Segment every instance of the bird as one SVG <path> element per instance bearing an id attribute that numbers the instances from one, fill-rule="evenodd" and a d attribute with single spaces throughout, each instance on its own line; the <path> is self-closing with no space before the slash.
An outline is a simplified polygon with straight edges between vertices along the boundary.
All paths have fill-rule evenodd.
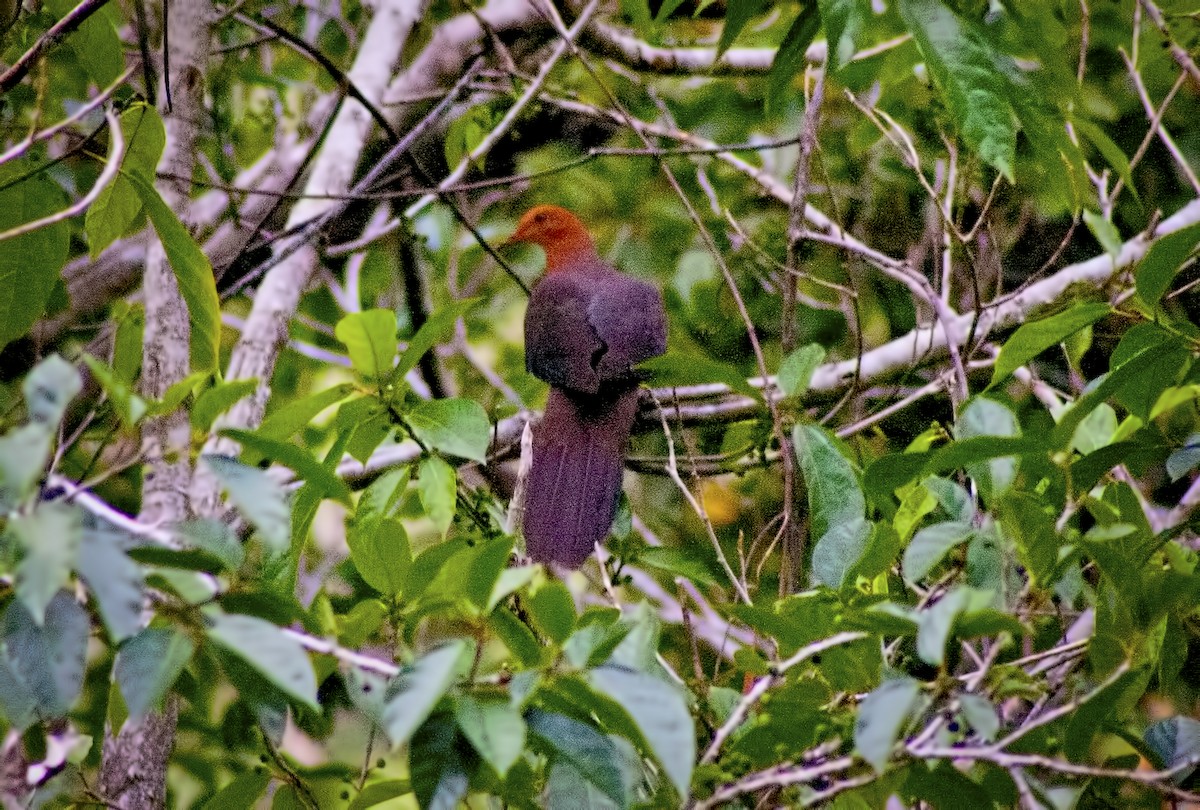
<path id="1" fill-rule="evenodd" d="M 611 529 L 621 490 L 626 448 L 637 410 L 639 385 L 645 376 L 635 366 L 667 351 L 667 319 L 661 293 L 653 284 L 625 275 L 601 259 L 586 227 L 572 212 L 554 205 L 537 205 L 526 212 L 505 244 L 532 244 L 545 252 L 545 272 L 533 286 L 524 321 L 526 370 L 551 386 L 543 416 L 533 432 L 532 465 L 526 485 L 524 529 L 527 557 L 536 562 L 554 563 L 572 569 L 580 567 Z"/>

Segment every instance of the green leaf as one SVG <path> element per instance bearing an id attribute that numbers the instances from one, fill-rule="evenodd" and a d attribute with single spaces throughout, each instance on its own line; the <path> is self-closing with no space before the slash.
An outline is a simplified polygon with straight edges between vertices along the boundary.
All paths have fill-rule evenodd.
<path id="1" fill-rule="evenodd" d="M 113 25 L 108 16 L 102 13 L 87 16 L 67 38 L 67 42 L 98 88 L 104 88 L 116 81 L 124 67 L 124 54 L 122 44 Z M 76 7 L 76 0 L 47 0 L 47 6 L 57 17 L 62 18 Z"/>
<path id="2" fill-rule="evenodd" d="M 255 807 L 270 783 L 273 775 L 271 771 L 264 768 L 241 773 L 204 804 L 201 810 L 250 810 Z"/>
<path id="3" fill-rule="evenodd" d="M 9 527 L 15 536 L 22 556 L 16 571 L 15 581 L 17 597 L 25 606 L 37 624 L 42 623 L 48 605 L 67 581 L 78 554 L 82 533 L 81 515 L 78 509 L 58 502 L 43 503 L 32 513 L 15 515 L 9 522 Z"/>
<path id="4" fill-rule="evenodd" d="M 110 245 L 130 228 L 144 208 L 138 191 L 125 174 L 135 174 L 149 182 L 153 182 L 157 165 L 165 146 L 165 127 L 156 110 L 147 104 L 137 102 L 120 115 L 121 128 L 126 145 L 121 167 L 122 171 L 97 197 L 85 213 L 85 231 L 88 237 L 90 257 L 94 260 Z"/>
<path id="5" fill-rule="evenodd" d="M 741 0 L 727 4 L 725 22 L 718 42 L 717 53 L 718 58 L 730 48 L 738 36 L 752 18 L 765 11 L 769 4 L 766 0 Z"/>
<path id="6" fill-rule="evenodd" d="M 803 74 L 806 64 L 806 51 L 821 25 L 821 16 L 816 3 L 809 2 L 804 5 L 786 33 L 773 61 L 768 80 L 768 88 L 765 98 L 765 106 L 768 112 L 782 109 L 795 77 Z"/>
<path id="7" fill-rule="evenodd" d="M 120 647 L 114 666 L 114 675 L 131 717 L 139 718 L 154 710 L 174 684 L 193 655 L 196 646 L 188 636 L 170 627 L 151 627 L 143 630 Z"/>
<path id="8" fill-rule="evenodd" d="M 652 375 L 653 385 L 660 387 L 678 387 L 711 383 L 723 383 L 735 391 L 757 400 L 762 400 L 762 392 L 750 384 L 738 370 L 731 365 L 702 356 L 672 351 L 668 351 L 665 355 L 650 359 L 638 365 L 638 369 L 648 372 Z"/>
<path id="9" fill-rule="evenodd" d="M 520 712 L 510 701 L 504 698 L 478 698 L 470 694 L 462 694 L 455 699 L 455 718 L 461 732 L 485 761 L 503 778 L 520 757 L 525 748 L 526 726 Z"/>
<path id="10" fill-rule="evenodd" d="M 911 678 L 904 677 L 886 681 L 864 698 L 860 704 L 854 730 L 855 745 L 858 752 L 873 768 L 877 773 L 882 774 L 891 755 L 892 748 L 916 706 L 920 693 L 919 683 Z"/>
<path id="11" fill-rule="evenodd" d="M 390 378 L 393 372 L 393 362 L 397 349 L 397 322 L 395 313 L 388 309 L 373 309 L 347 315 L 338 322 L 335 328 L 336 338 L 346 345 L 353 367 L 365 378 L 378 383 Z"/>
<path id="12" fill-rule="evenodd" d="M 197 431 L 208 432 L 217 418 L 241 399 L 254 393 L 258 386 L 258 379 L 245 379 L 218 383 L 202 392 L 191 409 L 190 419 L 192 425 Z"/>
<path id="13" fill-rule="evenodd" d="M 254 525 L 267 547 L 275 554 L 281 554 L 289 548 L 290 540 L 291 517 L 286 494 L 281 486 L 262 470 L 241 464 L 235 460 L 224 456 L 204 455 L 202 459 L 213 472 L 230 499 L 244 516 Z"/>
<path id="14" fill-rule="evenodd" d="M 298 642 L 283 633 L 280 628 L 268 621 L 249 615 L 218 613 L 209 617 L 208 638 L 247 664 L 286 694 L 314 710 L 319 710 L 316 694 L 316 680 L 308 655 Z"/>
<path id="15" fill-rule="evenodd" d="M 469 650 L 470 645 L 464 639 L 456 639 L 420 657 L 413 667 L 403 672 L 395 678 L 389 690 L 389 698 L 384 710 L 380 725 L 389 738 L 394 748 L 406 743 L 430 715 L 437 704 L 455 681 L 460 660 Z"/>
<path id="16" fill-rule="evenodd" d="M 455 398 L 424 401 L 419 403 L 406 414 L 406 420 L 415 435 L 425 446 L 446 454 L 481 462 L 486 460 L 487 449 L 490 443 L 491 425 L 483 408 L 475 400 Z"/>
<path id="17" fill-rule="evenodd" d="M 525 565 L 505 568 L 501 571 L 494 584 L 484 607 L 485 612 L 490 613 L 503 601 L 509 596 L 525 587 L 536 578 L 541 570 L 538 565 Z M 507 552 L 511 554 L 511 547 Z"/>
<path id="18" fill-rule="evenodd" d="M 503 607 L 494 610 L 488 617 L 488 626 L 516 658 L 523 667 L 535 668 L 542 663 L 544 649 L 527 626 L 508 609 Z"/>
<path id="19" fill-rule="evenodd" d="M 438 343 L 443 341 L 451 334 L 458 319 L 465 314 L 477 303 L 478 299 L 470 298 L 456 301 L 439 309 L 429 317 L 410 340 L 401 355 L 395 371 L 396 378 L 402 377 L 415 367 L 423 355 Z"/>
<path id="20" fill-rule="evenodd" d="M 1085 394 L 1077 399 L 1060 418 L 1050 438 L 1051 447 L 1062 448 L 1069 446 L 1079 425 L 1093 410 L 1110 397 L 1119 396 L 1126 391 L 1144 391 L 1156 388 L 1160 391 L 1173 380 L 1180 368 L 1181 354 L 1168 348 L 1153 346 L 1142 350 L 1112 370 L 1098 382 L 1091 385 Z"/>
<path id="21" fill-rule="evenodd" d="M 141 568 L 128 557 L 123 548 L 124 537 L 113 528 L 100 524 L 84 528 L 76 566 L 79 575 L 94 597 L 111 639 L 118 643 L 138 632 L 142 624 L 141 616 L 144 598 L 144 582 Z"/>
<path id="22" fill-rule="evenodd" d="M 39 424 L 26 424 L 13 429 L 0 438 L 0 508 L 6 509 L 15 507 L 32 495 L 36 485 L 41 477 L 52 448 L 54 434 Z"/>
<path id="23" fill-rule="evenodd" d="M 457 489 L 455 469 L 440 458 L 430 455 L 420 462 L 418 469 L 417 489 L 423 509 L 441 536 L 445 535 L 454 519 Z"/>
<path id="24" fill-rule="evenodd" d="M 0 349 L 27 332 L 44 312 L 69 252 L 70 226 L 68 222 L 59 222 L 10 239 L 0 241 Z M 37 173 L 0 190 L 0 232 L 49 216 L 67 205 L 61 188 L 49 178 L 48 173 Z M 25 161 L 15 160 L 0 169 L 0 184 L 12 181 L 31 168 Z"/>
<path id="25" fill-rule="evenodd" d="M 985 36 L 973 25 L 967 24 L 939 0 L 900 0 L 898 8 L 905 25 L 912 34 L 932 77 L 941 89 L 956 125 L 965 141 L 984 161 L 1002 174 L 1010 183 L 1014 181 L 1017 127 L 1015 111 L 1009 98 L 1013 93 L 1011 76 L 1017 72 L 1010 60 L 994 50 Z"/>
<path id="26" fill-rule="evenodd" d="M 1080 302 L 1070 309 L 1040 320 L 1024 324 L 1018 328 L 1002 347 L 995 366 L 989 388 L 994 387 L 1017 369 L 1035 358 L 1047 349 L 1060 343 L 1073 334 L 1086 327 L 1093 325 L 1111 312 L 1109 304 L 1094 302 Z"/>
<path id="27" fill-rule="evenodd" d="M 1191 434 L 1183 446 L 1171 452 L 1166 461 L 1166 470 L 1172 481 L 1177 481 L 1200 464 L 1200 434 Z"/>
<path id="28" fill-rule="evenodd" d="M 1014 540 L 1019 558 L 1027 570 L 1035 586 L 1042 587 L 1050 586 L 1059 555 L 1059 537 L 1054 525 L 1054 516 L 1046 511 L 1041 501 L 1026 492 L 1015 492 L 1001 500 L 997 507 L 1005 534 Z"/>
<path id="29" fill-rule="evenodd" d="M 56 593 L 46 608 L 43 622 L 38 622 L 19 600 L 12 601 L 5 612 L 3 624 L 4 649 L 13 672 L 33 695 L 42 717 L 61 717 L 70 710 L 81 694 L 85 671 L 87 642 L 90 629 L 88 614 L 66 590 Z"/>
<path id="30" fill-rule="evenodd" d="M 181 294 L 187 306 L 191 336 L 191 361 L 194 370 L 212 371 L 218 368 L 220 341 L 220 305 L 211 264 L 183 224 L 165 203 L 151 183 L 137 174 L 127 174 L 138 193 L 163 247 L 168 260 L 176 276 Z"/>
<path id="31" fill-rule="evenodd" d="M 824 347 L 819 344 L 813 343 L 795 350 L 781 363 L 777 377 L 778 387 L 784 396 L 801 396 L 808 390 L 812 377 L 816 370 L 824 361 L 826 354 Z"/>
<path id="32" fill-rule="evenodd" d="M 456 810 L 465 799 L 470 786 L 469 764 L 460 743 L 460 738 L 452 717 L 440 713 L 422 725 L 412 739 L 409 752 L 409 773 L 418 804 L 424 810 Z"/>
<path id="33" fill-rule="evenodd" d="M 797 461 L 807 486 L 811 520 L 810 535 L 821 538 L 835 526 L 864 519 L 866 507 L 865 500 L 854 470 L 823 429 L 812 425 L 797 425 L 792 434 L 797 453 Z"/>
<path id="34" fill-rule="evenodd" d="M 280 441 L 288 440 L 298 431 L 308 425 L 324 410 L 342 401 L 354 391 L 354 385 L 347 383 L 335 385 L 292 402 L 269 414 L 255 432 L 263 437 Z"/>
<path id="35" fill-rule="evenodd" d="M 410 571 L 412 562 L 411 548 L 404 525 L 399 519 L 384 518 L 355 525 L 346 535 L 352 562 L 365 581 L 373 588 L 386 596 L 395 596 L 402 591 Z"/>
<path id="36" fill-rule="evenodd" d="M 812 575 L 817 582 L 832 588 L 841 588 L 845 583 L 846 577 L 863 555 L 872 531 L 872 524 L 860 517 L 854 517 L 835 524 L 819 538 L 812 551 Z"/>
<path id="37" fill-rule="evenodd" d="M 406 779 L 395 779 L 370 783 L 364 787 L 347 808 L 347 810 L 367 810 L 392 799 L 401 797 L 412 793 L 412 786 L 410 781 Z"/>
<path id="38" fill-rule="evenodd" d="M 350 503 L 350 491 L 346 483 L 331 470 L 315 458 L 306 450 L 296 445 L 263 437 L 254 432 L 229 428 L 221 430 L 220 435 L 234 439 L 243 445 L 252 449 L 269 460 L 280 463 L 292 469 L 300 479 L 312 485 L 324 495 L 346 503 Z"/>
<path id="39" fill-rule="evenodd" d="M 860 31 L 871 21 L 871 10 L 869 4 L 861 0 L 819 0 L 820 18 L 825 28 L 828 45 L 828 69 L 835 73 L 850 61 L 857 49 L 856 44 Z"/>
<path id="40" fill-rule="evenodd" d="M 593 689 L 615 701 L 627 714 L 643 737 L 646 744 L 682 798 L 689 797 L 692 771 L 696 756 L 695 733 L 694 723 L 681 690 L 649 674 L 614 666 L 601 666 L 588 673 L 587 679 Z"/>
<path id="41" fill-rule="evenodd" d="M 1108 164 L 1119 176 L 1131 193 L 1135 200 L 1139 199 L 1137 191 L 1133 181 L 1130 162 L 1118 145 L 1100 127 L 1088 120 L 1078 116 L 1072 116 L 1071 122 L 1076 131 L 1085 137 L 1097 149 Z"/>
<path id="42" fill-rule="evenodd" d="M 244 562 L 245 550 L 241 541 L 234 533 L 229 525 L 216 519 L 196 519 L 177 525 L 176 532 L 186 541 L 187 545 L 214 557 L 227 570 L 236 572 Z"/>
<path id="43" fill-rule="evenodd" d="M 115 378 L 128 386 L 132 386 L 141 368 L 142 360 L 145 318 L 143 305 L 139 303 L 129 307 L 127 312 L 120 314 L 120 305 L 114 305 L 113 320 L 117 323 L 112 354 L 112 367 Z"/>
<path id="44" fill-rule="evenodd" d="M 967 607 L 971 594 L 967 588 L 958 588 L 946 594 L 931 606 L 924 609 L 918 613 L 919 625 L 917 643 L 918 654 L 926 663 L 939 667 L 944 663 L 946 643 L 957 619 Z"/>
<path id="45" fill-rule="evenodd" d="M 1000 729 L 1000 719 L 995 707 L 987 698 L 977 694 L 963 692 L 958 694 L 958 700 L 965 720 L 970 730 L 987 742 L 991 742 L 995 740 Z"/>
<path id="46" fill-rule="evenodd" d="M 956 546 L 970 539 L 973 534 L 973 527 L 968 523 L 950 521 L 931 525 L 918 531 L 905 550 L 902 566 L 903 577 L 910 582 L 918 582 Z"/>
<path id="47" fill-rule="evenodd" d="M 564 642 L 574 630 L 576 622 L 576 610 L 574 600 L 566 586 L 558 579 L 547 579 L 536 591 L 529 595 L 526 607 L 530 618 L 541 633 L 560 644 Z"/>
<path id="48" fill-rule="evenodd" d="M 355 524 L 362 527 L 370 522 L 395 516 L 398 505 L 405 492 L 411 473 L 411 468 L 406 466 L 389 470 L 369 485 L 359 498 L 355 513 Z"/>
<path id="49" fill-rule="evenodd" d="M 126 426 L 135 426 L 147 412 L 148 404 L 132 390 L 132 385 L 122 380 L 104 363 L 85 353 L 82 358 L 107 395 L 113 409 Z"/>
<path id="50" fill-rule="evenodd" d="M 0 718 L 4 719 L 11 728 L 22 732 L 38 720 L 38 707 L 36 698 L 31 688 L 21 680 L 8 659 L 8 655 L 0 647 Z"/>
<path id="51" fill-rule="evenodd" d="M 1156 306 L 1168 289 L 1176 273 L 1200 245 L 1200 224 L 1195 224 L 1158 238 L 1151 246 L 1135 271 L 1135 283 L 1139 297 L 1150 307 Z"/>
<path id="52" fill-rule="evenodd" d="M 999 402 L 983 397 L 976 397 L 970 401 L 959 415 L 955 428 L 956 439 L 965 440 L 983 437 L 993 437 L 1010 438 L 1019 436 L 1020 430 L 1014 413 L 1007 407 Z M 992 504 L 1011 487 L 1016 476 L 1018 464 L 1016 457 L 1001 457 L 966 465 L 967 472 L 976 483 L 984 500 Z"/>
<path id="53" fill-rule="evenodd" d="M 539 747 L 546 749 L 553 762 L 566 762 L 604 795 L 622 808 L 628 807 L 629 803 L 622 773 L 618 765 L 619 755 L 614 742 L 591 725 L 561 714 L 532 709 L 526 715 L 529 732 Z"/>
<path id="54" fill-rule="evenodd" d="M 1108 254 L 1115 259 L 1120 253 L 1123 243 L 1119 230 L 1111 221 L 1099 213 L 1086 208 L 1082 213 L 1082 217 L 1089 230 Z"/>
<path id="55" fill-rule="evenodd" d="M 655 23 L 660 23 L 664 21 L 680 7 L 686 0 L 664 0 L 659 7 L 659 9 L 654 19 Z"/>

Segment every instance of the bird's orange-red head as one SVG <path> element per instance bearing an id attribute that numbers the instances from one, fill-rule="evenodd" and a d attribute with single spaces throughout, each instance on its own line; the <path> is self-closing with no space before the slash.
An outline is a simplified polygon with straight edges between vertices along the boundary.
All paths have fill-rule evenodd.
<path id="1" fill-rule="evenodd" d="M 570 270 L 574 261 L 595 257 L 596 253 L 593 241 L 583 224 L 575 215 L 563 208 L 552 205 L 539 205 L 526 212 L 519 221 L 517 229 L 504 244 L 524 243 L 536 245 L 542 248 L 546 256 L 546 273 Z"/>

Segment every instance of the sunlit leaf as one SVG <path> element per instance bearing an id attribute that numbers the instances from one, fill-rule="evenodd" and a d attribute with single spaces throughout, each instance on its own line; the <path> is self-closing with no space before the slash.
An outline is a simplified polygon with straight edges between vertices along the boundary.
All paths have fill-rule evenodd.
<path id="1" fill-rule="evenodd" d="M 249 615 L 219 613 L 209 617 L 208 638 L 239 658 L 281 691 L 305 705 L 318 709 L 315 676 L 307 654 L 298 642 L 284 634 L 280 628 L 268 621 Z"/>
<path id="2" fill-rule="evenodd" d="M 416 436 L 425 446 L 446 454 L 481 462 L 485 460 L 490 439 L 491 425 L 483 408 L 473 400 L 457 398 L 423 401 L 406 413 L 406 420 Z"/>
<path id="3" fill-rule="evenodd" d="M 379 382 L 387 379 L 392 374 L 397 348 L 397 324 L 395 312 L 387 309 L 374 309 L 347 315 L 339 321 L 335 328 L 335 336 L 346 346 L 354 368 L 366 379 Z"/>

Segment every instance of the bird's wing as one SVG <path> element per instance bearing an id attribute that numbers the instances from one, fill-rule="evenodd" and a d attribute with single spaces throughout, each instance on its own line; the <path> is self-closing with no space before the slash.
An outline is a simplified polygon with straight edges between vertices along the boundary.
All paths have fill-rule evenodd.
<path id="1" fill-rule="evenodd" d="M 601 384 L 594 363 L 603 353 L 605 347 L 588 313 L 589 290 L 574 277 L 563 274 L 546 276 L 534 287 L 525 316 L 525 353 L 527 371 L 554 386 L 580 392 L 595 393 Z"/>
<path id="2" fill-rule="evenodd" d="M 606 381 L 629 378 L 635 365 L 664 353 L 666 349 L 667 325 L 662 296 L 658 289 L 646 282 L 614 273 L 600 283 L 589 305 L 588 318 L 604 346 L 602 354 L 596 358 L 594 366 L 600 381 Z"/>

